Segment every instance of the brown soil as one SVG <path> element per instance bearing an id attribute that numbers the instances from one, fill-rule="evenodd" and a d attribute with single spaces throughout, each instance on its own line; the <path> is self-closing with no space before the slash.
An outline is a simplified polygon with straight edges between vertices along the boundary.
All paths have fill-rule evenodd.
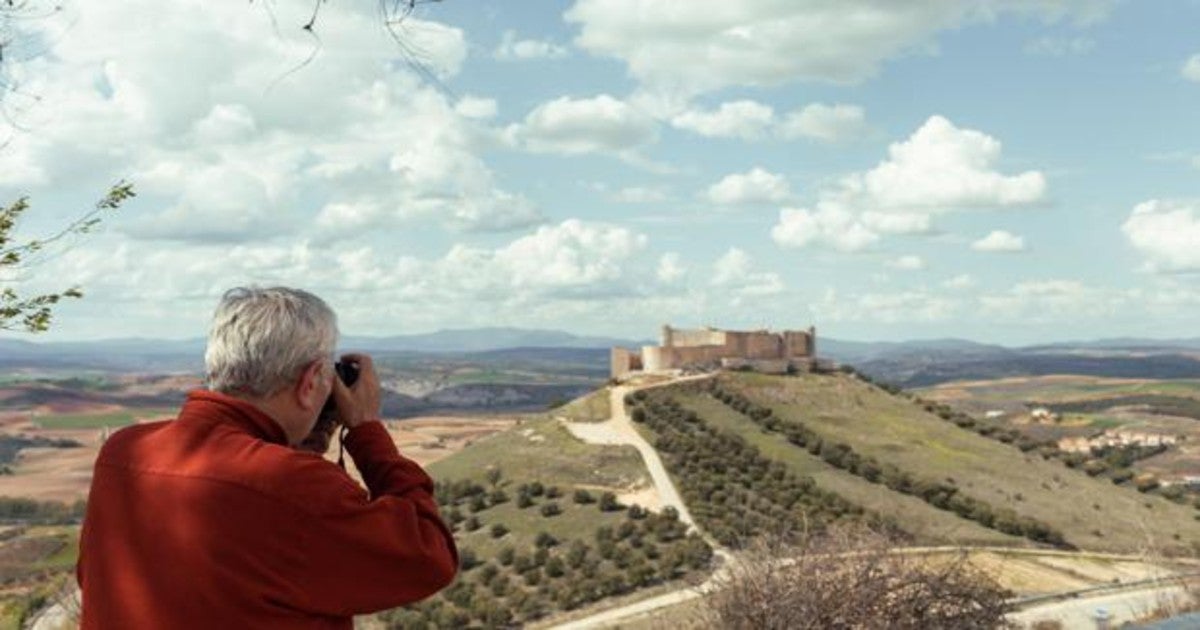
<path id="1" fill-rule="evenodd" d="M 31 448 L 22 450 L 12 466 L 14 475 L 0 475 L 0 495 L 69 502 L 86 498 L 91 479 L 93 466 L 101 444 L 101 431 L 96 429 L 69 429 L 43 430 L 30 423 L 26 414 L 0 414 L 0 432 L 57 438 L 69 438 L 82 443 L 82 447 L 62 449 L 52 448 Z M 388 429 L 403 454 L 424 466 L 459 451 L 473 441 L 503 430 L 515 424 L 516 418 L 494 417 L 429 417 L 387 422 Z M 326 456 L 336 461 L 338 450 L 335 442 Z"/>

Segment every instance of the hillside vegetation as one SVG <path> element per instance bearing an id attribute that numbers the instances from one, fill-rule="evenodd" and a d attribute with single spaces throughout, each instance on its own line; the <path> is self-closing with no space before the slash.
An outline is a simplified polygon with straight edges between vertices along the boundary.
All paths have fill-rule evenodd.
<path id="1" fill-rule="evenodd" d="M 689 533 L 671 510 L 655 515 L 637 506 L 620 504 L 617 494 L 647 483 L 640 457 L 632 447 L 588 446 L 569 434 L 558 421 L 548 417 L 533 417 L 508 430 L 481 440 L 463 451 L 431 465 L 430 473 L 437 481 L 437 499 L 444 518 L 453 529 L 460 552 L 461 572 L 454 583 L 436 596 L 411 607 L 382 613 L 381 619 L 392 627 L 509 627 L 578 608 L 592 602 L 682 580 L 695 573 L 706 574 L 712 551 L 698 535 Z"/>
<path id="2" fill-rule="evenodd" d="M 1200 538 L 1200 525 L 1190 508 L 1088 475 L 943 420 L 902 395 L 894 395 L 847 374 L 782 377 L 748 374 L 723 374 L 710 385 L 689 384 L 664 388 L 646 396 L 646 400 L 668 399 L 693 412 L 700 422 L 738 436 L 772 463 L 784 463 L 790 472 L 811 477 L 818 489 L 833 493 L 864 510 L 879 514 L 919 540 L 965 542 L 1033 542 L 1098 550 L 1135 551 L 1148 547 L 1186 551 Z"/>

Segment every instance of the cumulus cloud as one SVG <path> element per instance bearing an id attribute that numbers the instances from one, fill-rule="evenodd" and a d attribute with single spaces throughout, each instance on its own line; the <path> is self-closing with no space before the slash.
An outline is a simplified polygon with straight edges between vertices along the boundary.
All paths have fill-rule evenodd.
<path id="1" fill-rule="evenodd" d="M 482 120 L 494 118 L 499 110 L 495 99 L 471 96 L 465 96 L 458 101 L 454 106 L 454 111 L 465 118 Z"/>
<path id="2" fill-rule="evenodd" d="M 1181 76 L 1189 81 L 1200 82 L 1200 53 L 1197 53 L 1185 61 L 1180 70 Z"/>
<path id="3" fill-rule="evenodd" d="M 417 18 L 406 21 L 406 41 L 420 55 L 388 69 L 382 62 L 397 55 L 396 43 L 381 31 L 375 11 L 352 9 L 325 14 L 318 25 L 324 46 L 308 65 L 297 66 L 312 53 L 312 40 L 272 34 L 271 14 L 239 6 L 216 6 L 195 0 L 172 3 L 168 10 L 147 0 L 121 0 L 109 3 L 75 3 L 68 8 L 67 26 L 36 22 L 56 44 L 52 54 L 7 66 L 26 91 L 55 106 L 35 109 L 2 133 L 13 142 L 0 156 L 3 184 L 25 187 L 66 183 L 97 188 L 122 177 L 138 183 L 142 216 L 125 230 L 130 236 L 191 242 L 234 241 L 311 232 L 310 225 L 325 228 L 341 214 L 324 209 L 338 203 L 377 211 L 355 215 L 363 230 L 422 220 L 465 230 L 510 230 L 537 224 L 542 216 L 520 194 L 503 189 L 478 153 L 492 141 L 473 119 L 494 116 L 494 102 L 467 97 L 454 104 L 421 80 L 426 74 L 447 77 L 459 72 L 467 47 L 462 30 Z M 304 23 L 308 17 L 296 6 L 272 8 L 279 23 Z M 128 15 L 152 15 L 158 19 L 129 22 Z M 70 28 L 68 34 L 58 38 L 54 28 Z M 180 67 L 188 68 L 187 81 L 179 80 Z"/>
<path id="4" fill-rule="evenodd" d="M 532 151 L 571 155 L 591 153 L 615 153 L 630 152 L 656 140 L 657 130 L 653 119 L 627 103 L 606 94 L 591 98 L 575 99 L 564 96 L 540 105 L 530 112 L 521 124 L 509 127 L 509 134 Z"/>
<path id="5" fill-rule="evenodd" d="M 934 35 L 942 30 L 993 19 L 1002 14 L 1033 15 L 1049 21 L 1062 18 L 1093 19 L 1106 13 L 1110 0 L 1028 0 L 1021 2 L 982 0 L 971 2 L 880 2 L 876 0 L 853 0 L 831 3 L 820 0 L 747 0 L 706 5 L 701 11 L 691 4 L 646 0 L 578 0 L 565 14 L 566 20 L 581 27 L 575 44 L 598 56 L 614 57 L 626 63 L 630 74 L 649 89 L 693 95 L 730 86 L 769 86 L 799 79 L 853 84 L 875 75 L 884 61 L 901 55 L 932 51 Z"/>
<path id="6" fill-rule="evenodd" d="M 866 193 L 882 207 L 901 211 L 926 208 L 947 209 L 958 207 L 988 207 L 1021 205 L 1036 202 L 1043 198 L 1046 186 L 1045 178 L 1040 172 L 1029 171 L 1009 177 L 993 170 L 1003 148 L 999 140 L 978 131 L 959 128 L 942 116 L 932 116 L 906 141 L 892 144 L 889 150 L 889 159 L 864 175 L 860 181 Z"/>
<path id="7" fill-rule="evenodd" d="M 1121 229 L 1131 245 L 1145 257 L 1147 269 L 1155 271 L 1200 271 L 1200 201 L 1193 200 L 1187 201 L 1149 200 L 1136 205 Z"/>
<path id="8" fill-rule="evenodd" d="M 567 57 L 569 53 L 567 48 L 551 41 L 531 39 L 518 39 L 515 31 L 509 30 L 503 33 L 501 42 L 492 54 L 495 59 L 506 61 L 540 59 L 559 59 Z"/>
<path id="9" fill-rule="evenodd" d="M 1023 251 L 1025 246 L 1023 237 L 1018 236 L 1004 230 L 994 230 L 984 237 L 977 240 L 972 243 L 971 248 L 977 251 L 984 252 L 998 252 L 1009 253 Z"/>
<path id="10" fill-rule="evenodd" d="M 880 240 L 880 235 L 868 227 L 850 212 L 830 203 L 816 210 L 785 208 L 780 211 L 779 221 L 773 228 L 771 234 L 774 241 L 781 246 L 800 248 L 815 244 L 824 244 L 842 252 L 857 252 L 869 248 Z"/>
<path id="11" fill-rule="evenodd" d="M 781 278 L 775 273 L 756 270 L 753 261 L 747 253 L 739 248 L 733 247 L 715 261 L 713 266 L 712 285 L 732 290 L 739 296 L 763 296 L 781 293 L 784 288 Z"/>
<path id="12" fill-rule="evenodd" d="M 864 109 L 860 106 L 844 104 L 827 105 L 820 103 L 814 103 L 790 113 L 781 127 L 785 138 L 809 138 L 829 142 L 838 142 L 861 136 L 867 128 Z"/>
<path id="13" fill-rule="evenodd" d="M 716 111 L 689 110 L 677 115 L 671 119 L 671 124 L 677 128 L 688 130 L 706 137 L 733 138 L 752 140 L 761 138 L 774 120 L 774 112 L 772 107 L 750 100 L 741 100 L 723 103 Z"/>
<path id="14" fill-rule="evenodd" d="M 746 173 L 737 173 L 728 175 L 709 187 L 705 197 L 712 203 L 722 205 L 740 205 L 782 203 L 791 198 L 791 190 L 786 178 L 781 175 L 771 173 L 757 166 Z"/>
<path id="15" fill-rule="evenodd" d="M 493 257 L 513 287 L 520 289 L 576 287 L 617 280 L 622 277 L 625 261 L 646 246 L 647 237 L 622 227 L 570 219 L 557 225 L 540 227 L 535 233 L 518 239 L 495 252 Z"/>
<path id="16" fill-rule="evenodd" d="M 931 232 L 935 216 L 972 209 L 992 209 L 1033 204 L 1045 198 L 1046 178 L 1036 170 L 1008 176 L 994 169 L 1001 152 L 1001 142 L 979 131 L 960 128 L 941 116 L 932 116 L 907 139 L 890 145 L 887 159 L 869 171 L 850 174 L 820 190 L 814 208 L 784 209 L 772 233 L 774 240 L 781 245 L 799 247 L 815 244 L 826 244 L 842 251 L 859 251 L 877 242 L 883 234 L 917 234 Z"/>

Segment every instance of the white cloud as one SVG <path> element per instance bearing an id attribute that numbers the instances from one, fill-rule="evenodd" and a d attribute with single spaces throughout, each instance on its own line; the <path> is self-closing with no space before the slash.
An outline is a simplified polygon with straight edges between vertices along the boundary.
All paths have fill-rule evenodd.
<path id="1" fill-rule="evenodd" d="M 994 230 L 984 237 L 975 241 L 971 244 L 971 248 L 977 251 L 986 252 L 1002 252 L 1007 253 L 1023 251 L 1025 248 L 1024 239 L 1007 231 L 1001 230 Z"/>
<path id="2" fill-rule="evenodd" d="M 906 54 L 930 52 L 936 32 L 975 22 L 990 21 L 1002 14 L 1034 15 L 1049 21 L 1066 17 L 1091 20 L 1104 14 L 1111 3 L 1107 0 L 979 0 L 972 2 L 880 2 L 872 0 L 848 0 L 832 3 L 821 0 L 749 0 L 706 4 L 701 8 L 689 3 L 654 0 L 579 0 L 564 14 L 567 21 L 581 26 L 576 45 L 594 54 L 624 60 L 631 75 L 652 90 L 694 95 L 734 85 L 767 86 L 801 79 L 853 84 L 875 75 L 885 60 Z"/>
<path id="3" fill-rule="evenodd" d="M 495 99 L 471 96 L 464 96 L 455 104 L 454 109 L 457 113 L 465 118 L 484 120 L 494 118 L 499 111 Z"/>
<path id="4" fill-rule="evenodd" d="M 926 266 L 924 261 L 921 257 L 914 255 L 905 255 L 893 260 L 887 261 L 886 266 L 893 269 L 908 271 L 922 270 Z"/>
<path id="5" fill-rule="evenodd" d="M 494 58 L 505 61 L 539 59 L 559 59 L 567 57 L 569 53 L 567 48 L 551 41 L 531 39 L 518 39 L 515 31 L 509 30 L 503 33 L 501 42 L 493 53 Z"/>
<path id="6" fill-rule="evenodd" d="M 673 252 L 664 253 L 660 258 L 656 273 L 656 277 L 662 282 L 668 284 L 673 283 L 685 276 L 687 271 L 686 267 L 682 264 L 680 254 Z"/>
<path id="7" fill-rule="evenodd" d="M 317 28 L 324 45 L 308 65 L 300 64 L 314 52 L 311 38 L 272 33 L 272 18 L 265 10 L 187 0 L 165 7 L 145 0 L 122 0 L 109 3 L 73 3 L 63 24 L 37 21 L 36 28 L 70 30 L 45 35 L 56 43 L 53 53 L 6 66 L 27 92 L 54 106 L 36 108 L 16 123 L 30 132 L 16 131 L 11 146 L 0 153 L 0 180 L 15 187 L 71 185 L 95 189 L 122 177 L 137 183 L 140 218 L 125 230 L 133 236 L 187 241 L 236 240 L 299 234 L 318 238 L 336 214 L 323 209 L 338 203 L 378 209 L 363 230 L 406 222 L 438 222 L 459 230 L 503 230 L 535 225 L 542 217 L 520 194 L 503 189 L 479 154 L 491 141 L 478 125 L 465 118 L 494 115 L 494 103 L 468 96 L 452 107 L 444 95 L 421 80 L 428 73 L 446 78 L 458 72 L 468 49 L 462 30 L 413 18 L 405 21 L 405 43 L 416 56 L 389 69 L 385 62 L 398 56 L 397 43 L 381 30 L 374 10 L 323 12 Z M 299 6 L 271 7 L 278 24 L 304 24 L 308 16 Z M 155 15 L 157 19 L 129 22 L 128 15 Z M 0 122 L 0 136 L 14 131 Z M 179 68 L 187 68 L 187 81 L 180 81 Z"/>
<path id="8" fill-rule="evenodd" d="M 735 138 L 746 140 L 753 140 L 761 138 L 774 119 L 774 112 L 771 107 L 754 101 L 745 100 L 723 103 L 716 111 L 689 110 L 672 118 L 670 123 L 677 128 L 689 130 L 706 137 Z"/>
<path id="9" fill-rule="evenodd" d="M 1010 176 L 994 170 L 1001 153 L 1000 141 L 978 131 L 959 128 L 941 116 L 932 116 L 906 140 L 891 144 L 887 159 L 869 171 L 850 174 L 819 191 L 813 208 L 785 209 L 772 233 L 774 240 L 781 245 L 799 247 L 815 244 L 825 244 L 841 251 L 859 251 L 877 242 L 883 234 L 917 234 L 931 232 L 936 215 L 972 209 L 990 209 L 1033 204 L 1045 197 L 1046 179 L 1040 172 L 1030 171 Z"/>
<path id="10" fill-rule="evenodd" d="M 1095 46 L 1095 41 L 1086 37 L 1076 37 L 1068 38 L 1045 36 L 1027 42 L 1023 49 L 1025 53 L 1040 56 L 1060 57 L 1082 55 L 1091 52 Z"/>
<path id="11" fill-rule="evenodd" d="M 521 141 L 532 151 L 564 154 L 607 153 L 629 152 L 654 141 L 657 136 L 654 120 L 625 102 L 605 94 L 582 100 L 562 97 L 540 105 L 528 114 L 522 124 L 511 126 L 508 133 Z"/>
<path id="12" fill-rule="evenodd" d="M 1181 76 L 1189 81 L 1200 82 L 1200 53 L 1197 53 L 1185 61 L 1180 70 Z"/>
<path id="13" fill-rule="evenodd" d="M 752 259 L 741 249 L 733 247 L 714 262 L 712 280 L 714 286 L 726 288 L 733 291 L 740 296 L 761 296 L 778 294 L 783 291 L 784 285 L 777 273 L 756 271 Z"/>
<path id="14" fill-rule="evenodd" d="M 860 220 L 850 213 L 833 205 L 827 205 L 815 211 L 804 209 L 785 208 L 780 211 L 780 220 L 773 228 L 771 234 L 774 241 L 781 246 L 800 248 L 815 244 L 825 244 L 836 250 L 844 252 L 857 252 L 869 248 L 880 240 L 880 235 L 869 228 Z"/>
<path id="15" fill-rule="evenodd" d="M 740 205 L 782 203 L 791 198 L 791 190 L 786 178 L 781 175 L 771 173 L 757 166 L 746 173 L 737 173 L 728 175 L 709 187 L 705 197 L 712 203 L 722 205 Z"/>
<path id="16" fill-rule="evenodd" d="M 830 142 L 842 141 L 861 136 L 866 130 L 865 110 L 860 106 L 844 104 L 827 105 L 820 103 L 814 103 L 790 113 L 782 126 L 782 134 L 788 138 L 805 137 Z"/>
<path id="17" fill-rule="evenodd" d="M 1148 200 L 1137 205 L 1122 226 L 1122 231 L 1133 247 L 1145 257 L 1148 269 L 1156 271 L 1200 271 L 1200 201 L 1182 201 Z"/>
<path id="18" fill-rule="evenodd" d="M 864 175 L 859 182 L 872 200 L 883 208 L 904 211 L 931 209 L 945 210 L 961 207 L 991 207 L 1030 204 L 1042 199 L 1045 192 L 1045 177 L 1038 171 L 1029 171 L 1009 177 L 993 170 L 1001 152 L 1001 142 L 979 131 L 958 128 L 942 116 L 932 116 L 906 141 L 892 144 L 889 149 L 889 159 Z"/>
<path id="19" fill-rule="evenodd" d="M 535 233 L 518 239 L 495 252 L 494 259 L 515 288 L 552 288 L 584 286 L 622 278 L 625 263 L 631 256 L 645 247 L 648 238 L 624 228 L 611 225 L 585 222 L 570 218 L 558 225 L 540 227 Z"/>

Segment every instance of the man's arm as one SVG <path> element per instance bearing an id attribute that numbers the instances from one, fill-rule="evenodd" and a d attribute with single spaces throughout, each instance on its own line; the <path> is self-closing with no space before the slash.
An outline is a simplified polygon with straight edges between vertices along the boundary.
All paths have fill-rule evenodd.
<path id="1" fill-rule="evenodd" d="M 390 608 L 428 597 L 450 583 L 456 574 L 459 559 L 452 534 L 440 518 L 433 495 L 432 481 L 416 463 L 401 456 L 381 422 L 368 422 L 354 428 L 347 434 L 346 445 L 370 490 L 369 497 L 340 471 L 320 459 L 311 464 L 321 466 L 321 486 L 308 506 L 312 522 L 302 525 L 304 568 L 297 581 L 304 594 L 303 608 L 324 614 L 339 615 L 357 614 Z"/>
<path id="2" fill-rule="evenodd" d="M 433 482 L 418 464 L 402 456 L 379 419 L 380 397 L 379 381 L 369 356 L 358 354 L 341 357 L 359 367 L 359 378 L 351 389 L 335 377 L 333 388 L 339 423 L 349 428 L 344 441 L 369 490 L 369 496 L 337 469 L 326 467 L 319 474 L 326 489 L 316 494 L 314 537 L 306 541 L 308 578 L 318 584 L 302 586 L 311 598 L 308 605 L 328 614 L 352 614 L 389 608 L 427 597 L 453 581 L 459 563 L 453 535 L 440 518 L 433 495 Z"/>

